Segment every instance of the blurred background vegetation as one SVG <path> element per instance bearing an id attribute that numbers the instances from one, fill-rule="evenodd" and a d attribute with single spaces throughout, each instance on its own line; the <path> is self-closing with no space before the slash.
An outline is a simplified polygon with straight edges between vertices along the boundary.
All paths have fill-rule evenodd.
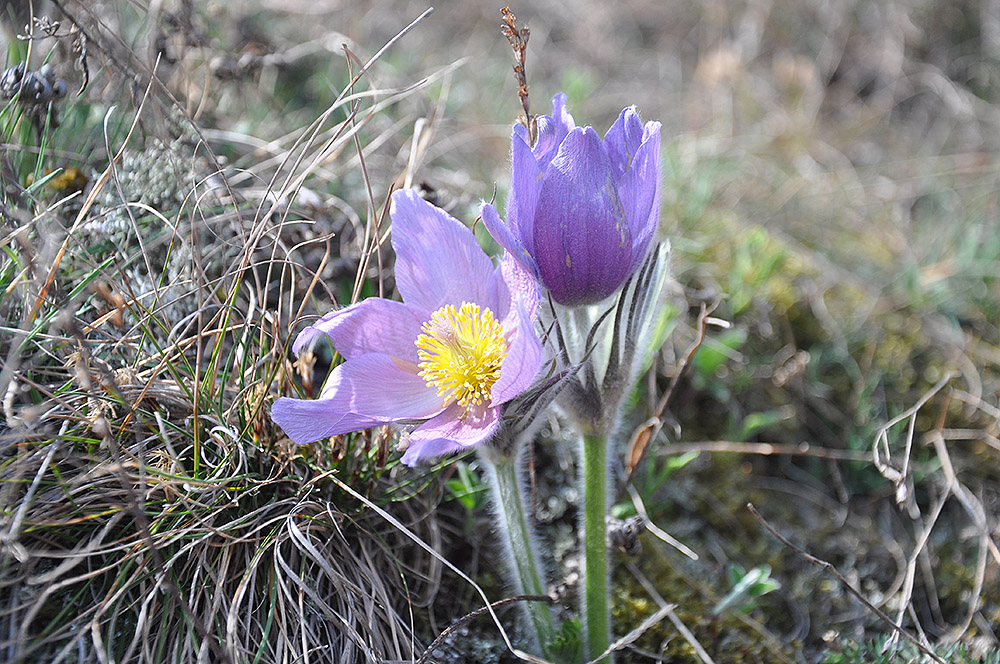
<path id="1" fill-rule="evenodd" d="M 394 433 L 374 430 L 296 449 L 265 416 L 277 394 L 314 395 L 334 357 L 327 347 L 294 362 L 289 340 L 315 316 L 365 296 L 394 293 L 385 209 L 389 187 L 410 186 L 470 224 L 482 198 L 506 197 L 510 125 L 520 111 L 497 4 L 446 2 L 389 45 L 428 5 L 399 1 L 63 1 L 36 4 L 33 24 L 25 1 L 2 2 L 4 70 L 25 62 L 36 86 L 30 99 L 12 72 L 0 79 L 0 389 L 4 412 L 0 460 L 0 659 L 11 661 L 284 661 L 412 661 L 455 619 L 483 605 L 477 590 L 447 567 L 458 566 L 495 601 L 504 598 L 474 458 L 414 471 L 398 467 Z M 673 243 L 673 278 L 663 299 L 670 335 L 633 398 L 630 427 L 647 422 L 674 376 L 681 375 L 658 433 L 614 511 L 619 518 L 644 511 L 650 520 L 641 555 L 616 558 L 615 630 L 624 635 L 667 603 L 677 610 L 629 645 L 622 661 L 810 662 L 927 661 L 831 575 L 773 537 L 745 507 L 749 501 L 789 540 L 832 565 L 877 608 L 953 662 L 997 661 L 1000 614 L 1000 332 L 998 177 L 1000 169 L 1000 4 L 993 0 L 539 2 L 510 7 L 531 30 L 527 70 L 533 113 L 547 113 L 552 95 L 565 90 L 576 121 L 604 131 L 629 103 L 664 126 L 663 234 Z M 575 487 L 566 441 L 554 417 L 531 452 L 533 491 L 566 606 L 573 606 Z M 512 661 L 488 618 L 463 623 L 433 653 L 438 662 Z M 712 612 L 752 572 L 761 592 Z M 665 542 L 664 530 L 700 554 L 696 562 Z M 503 623 L 516 634 L 515 611 Z"/>

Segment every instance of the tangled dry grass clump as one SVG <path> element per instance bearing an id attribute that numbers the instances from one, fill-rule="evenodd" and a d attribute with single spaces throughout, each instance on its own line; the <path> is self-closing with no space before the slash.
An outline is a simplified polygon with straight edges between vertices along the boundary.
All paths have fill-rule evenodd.
<path id="1" fill-rule="evenodd" d="M 396 613 L 402 577 L 411 576 L 410 593 L 420 588 L 419 569 L 405 575 L 399 552 L 402 536 L 381 519 L 345 512 L 319 475 L 304 486 L 300 476 L 262 478 L 246 466 L 253 462 L 231 441 L 212 450 L 229 458 L 203 457 L 208 479 L 191 483 L 163 445 L 124 446 L 110 459 L 68 451 L 69 443 L 54 443 L 9 465 L 5 479 L 13 484 L 22 472 L 40 480 L 56 472 L 66 479 L 60 487 L 41 481 L 30 485 L 11 524 L 18 537 L 5 540 L 5 658 L 9 661 L 277 661 L 309 655 L 326 660 L 359 661 L 407 660 L 413 657 L 415 640 L 407 617 Z M 418 501 L 406 501 L 395 511 L 402 520 L 419 524 Z"/>
<path id="2" fill-rule="evenodd" d="M 325 346 L 294 360 L 289 343 L 305 321 L 366 296 L 393 293 L 387 200 L 391 188 L 414 187 L 461 218 L 504 181 L 509 122 L 520 110 L 496 8 L 465 3 L 427 17 L 407 3 L 217 3 L 60 0 L 37 4 L 34 23 L 18 3 L 0 2 L 7 68 L 25 61 L 38 95 L 15 100 L 25 73 L 0 79 L 0 649 L 1 661 L 128 662 L 416 661 L 454 619 L 507 597 L 489 547 L 476 464 L 460 460 L 417 472 L 399 467 L 395 433 L 380 429 L 297 448 L 266 417 L 276 396 L 315 396 L 336 356 Z M 900 636 L 863 599 L 926 647 L 939 643 L 983 662 L 1000 648 L 1000 410 L 1000 289 L 996 173 L 1000 160 L 995 2 L 917 3 L 668 3 L 634 0 L 614 6 L 595 2 L 570 21 L 561 2 L 515 10 L 532 24 L 529 71 L 534 105 L 563 88 L 583 116 L 608 120 L 627 102 L 665 123 L 664 229 L 674 240 L 671 336 L 633 400 L 630 424 L 651 444 L 615 507 L 616 517 L 646 516 L 643 555 L 616 554 L 615 632 L 644 628 L 624 647 L 628 661 L 849 662 L 872 635 Z M 564 598 L 573 594 L 576 507 L 559 421 L 551 419 L 532 455 L 532 490 Z M 458 624 L 427 656 L 455 663 L 511 660 L 496 623 L 481 616 Z M 732 589 L 723 570 L 766 566 L 782 588 L 722 616 L 712 612 Z M 745 508 L 748 501 L 790 542 L 835 567 L 861 597 L 768 532 Z M 703 554 L 696 563 L 665 543 L 675 537 Z M 515 612 L 499 609 L 501 624 L 513 630 Z"/>

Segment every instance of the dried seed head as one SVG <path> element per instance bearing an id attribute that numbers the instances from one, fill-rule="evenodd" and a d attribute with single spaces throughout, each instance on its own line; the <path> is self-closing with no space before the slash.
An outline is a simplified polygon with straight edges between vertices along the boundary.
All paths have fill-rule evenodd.
<path id="1" fill-rule="evenodd" d="M 518 94 L 524 113 L 517 120 L 529 130 L 529 143 L 533 146 L 537 138 L 537 124 L 535 118 L 530 112 L 529 89 L 526 77 L 526 51 L 530 34 L 528 26 L 518 28 L 516 16 L 510 11 L 509 7 L 504 7 L 501 11 L 502 19 L 501 32 L 507 39 L 512 49 L 516 63 L 513 68 L 518 89 Z"/>

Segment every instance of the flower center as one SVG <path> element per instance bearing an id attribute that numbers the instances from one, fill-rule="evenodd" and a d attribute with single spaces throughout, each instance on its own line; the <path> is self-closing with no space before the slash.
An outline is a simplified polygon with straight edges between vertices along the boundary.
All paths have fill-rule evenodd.
<path id="1" fill-rule="evenodd" d="M 420 375 L 430 385 L 436 388 L 438 396 L 445 396 L 444 407 L 456 400 L 460 406 L 481 405 L 489 400 L 492 387 L 499 377 L 507 347 L 502 327 L 489 308 L 480 308 L 477 304 L 463 303 L 458 310 L 451 304 L 436 310 L 422 328 L 422 333 L 415 342 L 418 349 Z"/>

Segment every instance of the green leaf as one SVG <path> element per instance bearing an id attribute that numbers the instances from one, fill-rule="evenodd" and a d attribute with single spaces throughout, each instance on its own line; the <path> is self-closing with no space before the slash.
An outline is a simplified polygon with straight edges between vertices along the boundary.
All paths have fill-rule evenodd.
<path id="1" fill-rule="evenodd" d="M 733 611 L 735 606 L 738 612 L 750 611 L 754 606 L 753 598 L 761 596 L 780 587 L 780 583 L 769 578 L 771 570 L 770 565 L 764 565 L 753 568 L 744 574 L 739 566 L 733 564 L 729 569 L 730 580 L 735 582 L 733 589 L 712 609 L 713 615 L 718 615 Z"/>
<path id="2" fill-rule="evenodd" d="M 784 418 L 779 411 L 769 411 L 765 412 L 756 412 L 748 414 L 743 420 L 740 430 L 737 436 L 737 441 L 745 441 L 760 432 L 780 422 Z"/>
<path id="3" fill-rule="evenodd" d="M 446 487 L 454 499 L 458 500 L 468 511 L 474 511 L 482 505 L 487 487 L 472 469 L 469 464 L 463 461 L 456 462 L 457 476 L 446 483 Z"/>
<path id="4" fill-rule="evenodd" d="M 559 664 L 575 664 L 584 661 L 583 652 L 583 638 L 581 625 L 578 620 L 570 620 L 563 623 L 560 630 L 551 641 L 548 649 Z"/>
<path id="5" fill-rule="evenodd" d="M 733 328 L 725 331 L 716 338 L 706 338 L 692 360 L 692 365 L 695 371 L 705 379 L 710 379 L 715 373 L 734 353 L 747 339 L 747 331 L 742 328 Z"/>

